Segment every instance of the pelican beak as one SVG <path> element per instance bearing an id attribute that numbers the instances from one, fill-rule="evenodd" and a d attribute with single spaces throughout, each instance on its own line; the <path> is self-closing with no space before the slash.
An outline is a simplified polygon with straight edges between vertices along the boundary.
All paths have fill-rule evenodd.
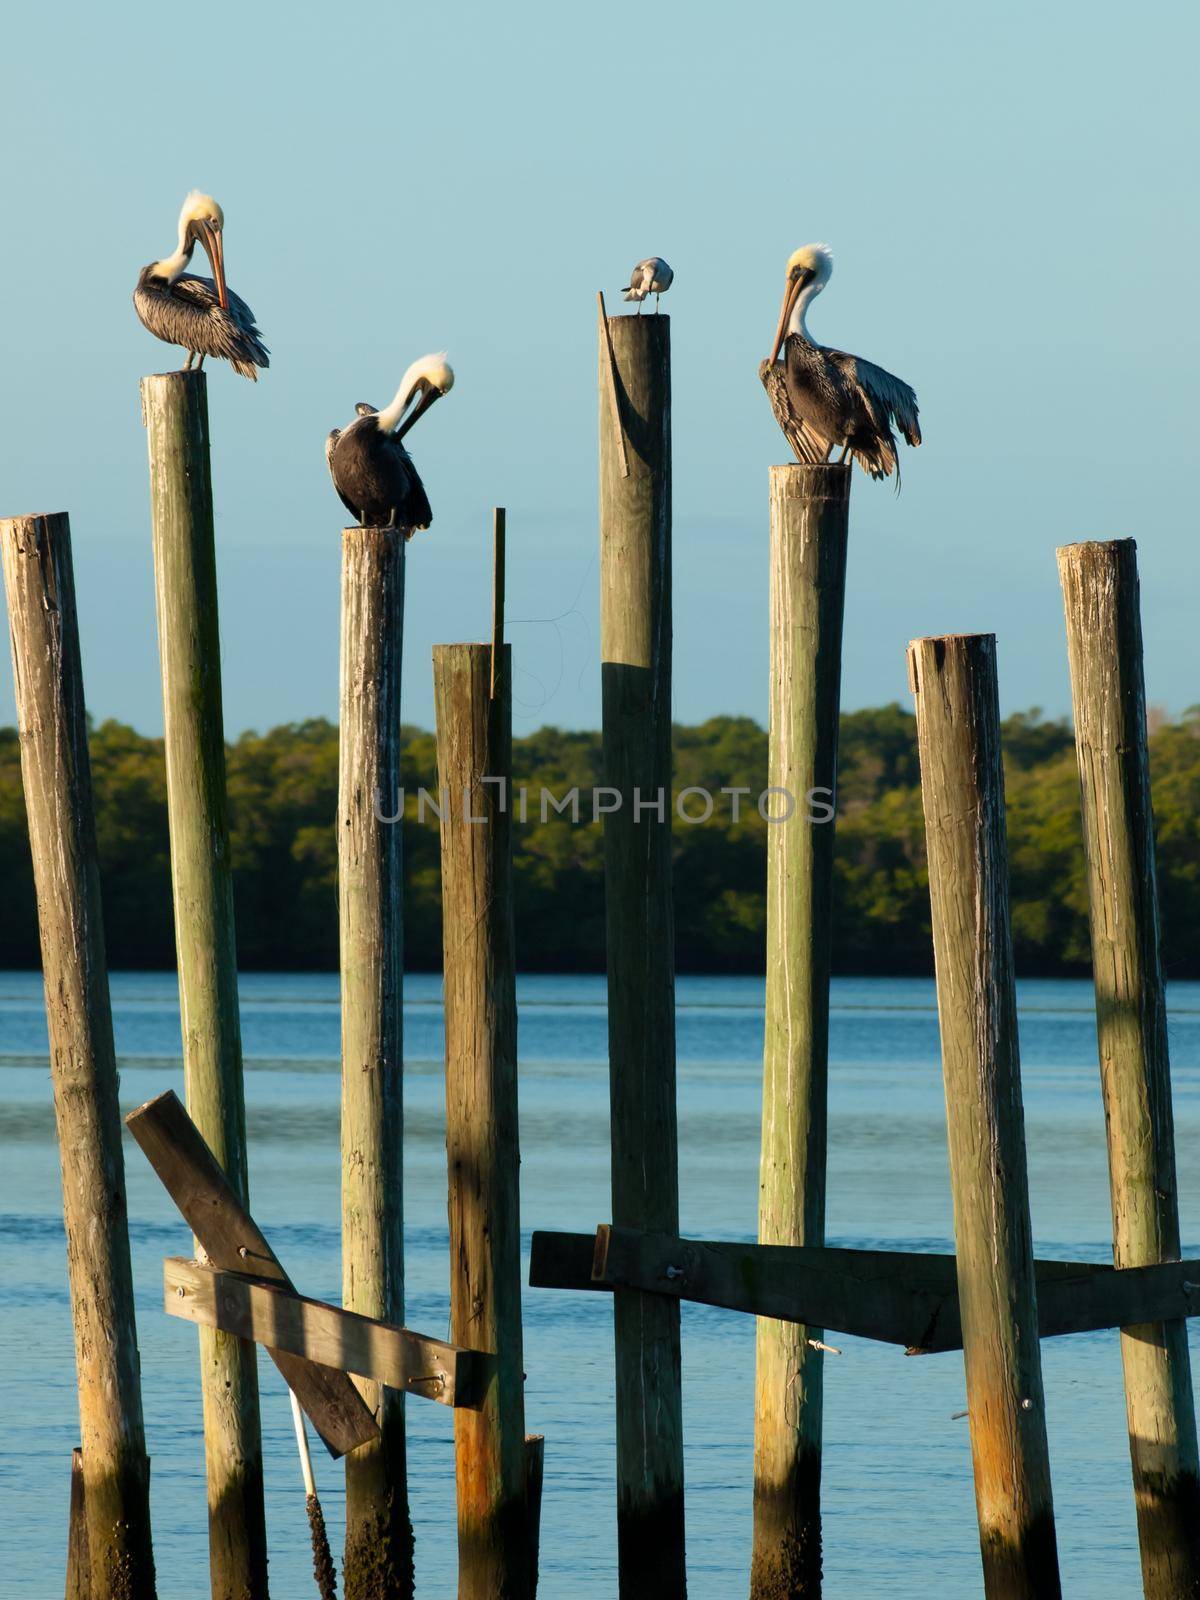
<path id="1" fill-rule="evenodd" d="M 442 391 L 429 385 L 425 390 L 420 401 L 401 424 L 395 435 L 398 440 L 402 439 L 423 414 L 427 412 L 437 400 L 441 398 Z"/>
<path id="2" fill-rule="evenodd" d="M 778 325 L 772 349 L 771 361 L 773 365 L 777 360 L 786 335 L 787 326 L 794 304 L 807 280 L 809 274 L 799 271 L 794 278 L 790 277 L 786 286 Z"/>
<path id="3" fill-rule="evenodd" d="M 211 265 L 219 303 L 223 310 L 229 310 L 229 300 L 225 276 L 222 233 L 220 229 L 207 222 L 200 222 L 199 227 L 199 236 Z"/>

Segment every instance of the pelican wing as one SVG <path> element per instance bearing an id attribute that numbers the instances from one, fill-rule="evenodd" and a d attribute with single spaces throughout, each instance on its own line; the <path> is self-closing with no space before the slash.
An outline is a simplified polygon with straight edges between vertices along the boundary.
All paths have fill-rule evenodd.
<path id="1" fill-rule="evenodd" d="M 919 424 L 917 396 L 911 386 L 881 367 L 863 358 L 828 348 L 824 353 L 840 372 L 845 382 L 860 393 L 874 414 L 881 428 L 887 429 L 894 423 L 912 448 L 923 442 Z"/>
<path id="2" fill-rule="evenodd" d="M 237 370 L 253 378 L 255 367 L 269 368 L 269 352 L 264 343 L 253 312 L 246 302 L 232 290 L 228 291 L 229 306 L 227 311 L 221 308 L 214 283 L 210 279 L 184 273 L 171 284 L 170 297 L 189 312 L 202 315 L 207 336 L 203 353 L 230 360 Z M 174 340 L 188 347 L 185 339 Z"/>
<path id="3" fill-rule="evenodd" d="M 799 462 L 806 464 L 820 463 L 827 459 L 830 441 L 822 440 L 809 423 L 799 417 L 793 408 L 787 387 L 784 370 L 782 363 L 763 360 L 759 368 L 759 375 L 765 389 L 776 420 Z"/>

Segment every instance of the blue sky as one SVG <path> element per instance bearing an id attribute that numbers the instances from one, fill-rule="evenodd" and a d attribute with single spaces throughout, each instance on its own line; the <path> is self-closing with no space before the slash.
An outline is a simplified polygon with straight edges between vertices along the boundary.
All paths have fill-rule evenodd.
<path id="1" fill-rule="evenodd" d="M 137 324 L 129 301 L 139 267 L 170 250 L 183 193 L 197 185 L 224 203 L 228 279 L 259 313 L 273 365 L 257 387 L 218 367 L 210 378 L 228 730 L 336 713 L 340 505 L 327 480 L 322 439 L 363 398 L 382 405 L 413 356 L 448 348 L 459 384 L 410 437 L 435 510 L 434 528 L 409 547 L 405 717 L 431 726 L 430 645 L 484 634 L 488 601 L 488 507 L 508 505 L 516 728 L 597 725 L 595 290 L 615 296 L 635 258 L 659 252 L 671 261 L 675 400 L 676 716 L 689 722 L 724 711 L 766 717 L 767 464 L 788 458 L 755 374 L 776 322 L 786 256 L 800 242 L 829 240 L 836 274 L 808 319 L 814 336 L 890 366 L 918 389 L 927 444 L 905 455 L 901 498 L 859 476 L 854 492 L 844 682 L 847 707 L 907 698 L 903 645 L 918 633 L 997 631 L 1004 705 L 1066 710 L 1068 699 L 1055 544 L 1132 533 L 1140 543 L 1149 697 L 1175 711 L 1199 700 L 1194 621 L 1199 573 L 1193 487 L 1198 239 L 1192 75 L 1200 30 L 1194 5 L 861 3 L 851 9 L 776 4 L 316 6 L 98 7 L 67 3 L 16 12 L 7 24 L 8 133 L 0 301 L 3 514 L 67 508 L 72 514 L 89 708 L 153 732 L 161 728 L 139 375 L 179 363 Z M 8 653 L 0 667 L 0 721 L 13 718 Z"/>

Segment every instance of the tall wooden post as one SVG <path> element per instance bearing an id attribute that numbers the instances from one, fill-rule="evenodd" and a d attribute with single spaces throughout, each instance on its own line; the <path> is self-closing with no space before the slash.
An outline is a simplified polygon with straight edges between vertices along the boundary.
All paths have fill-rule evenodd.
<path id="1" fill-rule="evenodd" d="M 1075 544 L 1057 551 L 1064 596 L 1090 905 L 1099 1054 L 1108 1143 L 1115 1266 L 1130 1267 L 1180 1259 L 1180 1239 L 1165 998 L 1161 965 L 1154 834 L 1150 792 L 1136 544 L 1131 540 Z M 1200 1470 L 1186 1326 L 1183 1321 L 1126 1328 L 1120 1336 L 1145 1596 L 1150 1600 L 1200 1595 Z"/>
<path id="2" fill-rule="evenodd" d="M 164 699 L 164 725 L 176 944 L 182 1021 L 185 1090 L 188 1110 L 244 1204 L 248 1202 L 244 1100 L 229 833 L 227 815 L 219 630 L 205 374 L 178 371 L 142 379 L 142 409 L 148 435 L 157 616 Z M 255 1600 L 267 1594 L 267 1560 L 256 1353 L 254 1345 L 215 1330 L 199 1330 L 209 1513 L 210 1571 L 214 1600 Z"/>
<path id="3" fill-rule="evenodd" d="M 835 797 L 850 478 L 850 465 L 779 466 L 771 467 L 771 680 L 769 754 L 772 825 L 768 827 L 767 973 L 759 1217 L 760 1243 L 820 1246 L 824 1239 L 827 1120 L 828 1028 Z M 819 1596 L 821 1585 L 820 1487 L 823 1353 L 808 1342 L 822 1330 L 760 1317 L 757 1326 L 752 1600 Z"/>
<path id="4" fill-rule="evenodd" d="M 1007 853 L 994 636 L 922 638 L 909 646 L 909 674 L 916 702 L 956 1237 L 957 1273 L 976 1496 L 986 1593 L 990 1600 L 1056 1600 L 1060 1594 L 1038 1335 L 1008 895 Z"/>
<path id="5" fill-rule="evenodd" d="M 671 862 L 671 647 L 670 322 L 668 317 L 602 317 L 599 342 L 601 623 L 604 784 L 620 794 L 620 807 L 605 817 L 605 838 L 613 1221 L 618 1225 L 678 1233 L 677 1115 L 675 1094 L 674 949 Z M 678 1600 L 686 1591 L 679 1306 L 667 1298 L 617 1290 L 613 1297 L 615 1322 L 619 1592 L 623 1600 Z"/>
<path id="6" fill-rule="evenodd" d="M 7 593 L 22 771 L 38 909 L 55 1112 L 59 1145 L 82 1437 L 82 1477 L 73 1472 L 72 1502 L 82 1491 L 86 1533 L 72 1514 L 75 1575 L 88 1583 L 92 1600 L 147 1600 L 155 1591 L 149 1504 L 149 1465 L 145 1449 L 115 1056 L 108 984 L 69 524 L 65 513 L 0 521 L 0 550 Z"/>
<path id="7" fill-rule="evenodd" d="M 405 560 L 404 529 L 350 527 L 343 532 L 338 847 L 342 1038 L 342 1173 L 343 1305 L 353 1311 L 401 1324 L 404 1319 L 403 1211 L 402 976 L 403 972 L 402 827 L 394 818 L 400 782 L 400 722 Z M 346 1600 L 391 1600 L 413 1594 L 412 1533 L 408 1505 L 403 1391 L 356 1379 L 380 1426 L 380 1437 L 346 1456 L 347 1518 L 344 1585 Z"/>
<path id="8" fill-rule="evenodd" d="M 491 698 L 493 647 L 481 643 L 436 646 L 433 655 L 437 727 L 439 789 L 448 797 L 441 824 L 446 1050 L 446 1123 L 451 1275 L 451 1340 L 459 1346 L 496 1352 L 483 1408 L 455 1410 L 460 1600 L 528 1600 L 532 1593 L 526 1477 L 522 1349 L 516 1010 L 511 848 L 511 715 L 509 649 L 500 648 Z"/>

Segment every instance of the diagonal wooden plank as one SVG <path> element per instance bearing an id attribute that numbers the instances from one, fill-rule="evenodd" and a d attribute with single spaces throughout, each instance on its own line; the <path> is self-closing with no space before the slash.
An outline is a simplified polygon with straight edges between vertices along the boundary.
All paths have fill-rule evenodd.
<path id="1" fill-rule="evenodd" d="M 168 1314 L 222 1330 L 284 1352 L 455 1407 L 478 1409 L 490 1374 L 492 1360 L 485 1352 L 463 1349 L 420 1333 L 296 1294 L 281 1284 L 261 1281 L 181 1258 L 164 1260 L 164 1308 Z"/>
<path id="2" fill-rule="evenodd" d="M 962 1348 L 954 1255 L 944 1254 L 747 1244 L 692 1240 L 601 1225 L 596 1235 L 534 1232 L 529 1283 L 535 1287 L 605 1290 L 626 1287 L 899 1344 L 915 1355 Z M 1084 1262 L 1035 1261 L 1040 1338 L 1200 1314 L 1200 1260 L 1123 1269 Z"/>
<path id="3" fill-rule="evenodd" d="M 292 1290 L 294 1286 L 258 1227 L 238 1199 L 214 1156 L 173 1091 L 168 1091 L 126 1115 L 125 1122 L 215 1268 L 250 1274 Z M 375 1437 L 379 1431 L 374 1418 L 347 1374 L 278 1349 L 268 1351 L 332 1455 L 338 1457 Z"/>

